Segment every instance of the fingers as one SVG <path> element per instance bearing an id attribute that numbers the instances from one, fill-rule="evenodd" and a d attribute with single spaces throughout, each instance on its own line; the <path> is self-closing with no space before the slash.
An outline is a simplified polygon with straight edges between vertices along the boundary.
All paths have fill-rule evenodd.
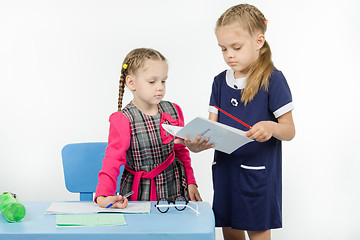
<path id="1" fill-rule="evenodd" d="M 195 201 L 202 201 L 202 199 L 198 191 L 196 194 L 195 192 Z"/>
<path id="2" fill-rule="evenodd" d="M 192 142 L 189 138 L 179 139 L 181 138 L 176 138 L 174 141 L 175 144 L 182 144 L 186 146 L 191 145 L 195 145 L 207 143 L 209 140 L 209 138 L 207 138 L 200 142 L 201 138 L 202 137 L 198 135 Z"/>
<path id="3" fill-rule="evenodd" d="M 195 195 L 194 193 L 193 193 L 189 193 L 190 199 L 190 201 L 196 201 L 195 198 L 196 200 Z"/>
<path id="4" fill-rule="evenodd" d="M 204 145 L 203 146 L 207 145 L 210 139 L 207 137 L 202 141 L 201 140 L 200 145 Z"/>
<path id="5" fill-rule="evenodd" d="M 118 208 L 122 209 L 127 207 L 128 203 L 128 199 L 125 197 L 123 197 L 119 195 L 119 200 L 117 200 L 116 204 L 115 202 L 113 206 L 114 208 Z"/>
<path id="6" fill-rule="evenodd" d="M 245 133 L 245 136 L 251 139 L 255 140 L 259 142 L 263 142 L 267 141 L 273 136 L 274 130 L 274 125 L 275 123 L 271 121 L 262 121 L 257 123 L 250 129 L 250 130 Z"/>
<path id="7" fill-rule="evenodd" d="M 267 133 L 264 129 L 254 128 L 252 128 L 252 129 L 246 132 L 245 135 L 247 137 L 251 139 L 255 140 L 259 142 L 264 142 L 270 139 L 271 137 L 271 135 Z"/>
<path id="8" fill-rule="evenodd" d="M 175 145 L 176 144 L 180 144 L 179 143 L 184 145 L 191 151 L 196 153 L 205 150 L 212 148 L 216 147 L 215 146 L 214 144 L 209 144 L 210 138 L 207 137 L 202 140 L 201 141 L 202 137 L 199 135 L 192 140 L 192 141 L 188 138 L 180 139 L 178 138 L 174 140 Z"/>
<path id="9" fill-rule="evenodd" d="M 206 145 L 204 150 L 211 149 L 209 148 L 213 148 L 216 146 L 213 144 L 210 144 Z"/>
<path id="10" fill-rule="evenodd" d="M 101 196 L 97 197 L 97 204 L 101 207 L 106 208 L 110 205 L 110 208 L 126 208 L 128 204 L 128 199 L 125 197 L 120 196 L 122 195 L 118 195 L 116 196 L 110 196 L 104 197 L 106 196 Z M 112 207 L 111 205 L 109 204 L 112 204 Z"/>
<path id="11" fill-rule="evenodd" d="M 192 144 L 196 145 L 199 144 L 200 139 L 201 141 L 201 136 L 199 135 L 196 137 L 195 138 L 192 142 L 189 138 L 185 138 L 184 140 L 185 142 L 185 146 L 187 144 Z"/>
<path id="12" fill-rule="evenodd" d="M 200 194 L 198 190 L 196 185 L 194 184 L 189 184 L 188 186 L 189 196 L 191 201 L 202 201 L 202 197 L 201 199 Z"/>
<path id="13" fill-rule="evenodd" d="M 192 142 L 187 145 L 186 146 L 191 150 L 194 152 L 199 152 L 212 148 L 216 147 L 215 146 L 214 144 L 209 144 L 210 138 L 207 137 L 201 141 L 200 142 L 201 138 L 199 135 L 199 138 Z"/>
<path id="14" fill-rule="evenodd" d="M 191 201 L 202 201 L 202 199 L 198 191 L 190 193 L 189 192 L 190 200 Z"/>
<path id="15" fill-rule="evenodd" d="M 190 195 L 190 201 L 202 201 L 202 199 L 199 193 L 200 192 L 194 192 L 196 193 L 192 193 L 188 194 Z"/>
<path id="16" fill-rule="evenodd" d="M 249 138 L 257 141 L 260 140 L 261 132 L 257 130 L 253 129 L 250 130 L 244 135 Z"/>
<path id="17" fill-rule="evenodd" d="M 250 130 L 244 135 L 247 137 L 251 139 L 255 140 L 259 135 L 258 129 L 254 129 L 254 128 Z"/>
<path id="18" fill-rule="evenodd" d="M 177 138 L 174 140 L 175 145 L 176 144 L 181 144 L 185 145 L 185 143 L 183 139 Z"/>

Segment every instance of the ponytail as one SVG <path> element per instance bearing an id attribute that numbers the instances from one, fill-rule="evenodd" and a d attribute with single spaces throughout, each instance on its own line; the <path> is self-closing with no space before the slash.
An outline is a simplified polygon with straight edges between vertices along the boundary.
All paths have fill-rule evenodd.
<path id="1" fill-rule="evenodd" d="M 270 76 L 274 68 L 274 65 L 271 59 L 271 50 L 269 45 L 266 41 L 260 50 L 258 59 L 253 63 L 249 70 L 250 74 L 246 82 L 245 88 L 242 91 L 242 95 L 241 100 L 245 105 L 252 100 L 260 88 L 265 88 L 263 89 L 268 90 Z"/>

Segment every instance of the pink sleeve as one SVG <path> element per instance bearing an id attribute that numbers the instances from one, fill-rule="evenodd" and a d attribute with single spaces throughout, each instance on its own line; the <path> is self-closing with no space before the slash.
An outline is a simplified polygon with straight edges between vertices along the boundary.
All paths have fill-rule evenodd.
<path id="1" fill-rule="evenodd" d="M 183 145 L 181 144 L 174 144 L 174 148 L 176 157 L 182 162 L 185 168 L 186 173 L 187 177 L 188 184 L 195 184 L 197 187 L 197 185 L 194 174 L 193 169 L 191 165 L 191 161 L 190 154 L 189 150 Z M 179 126 L 184 126 L 184 119 L 183 114 L 181 109 L 178 105 L 174 104 L 177 110 L 179 118 Z"/>
<path id="2" fill-rule="evenodd" d="M 102 168 L 98 175 L 98 184 L 96 190 L 95 199 L 95 203 L 98 196 L 114 196 L 116 192 L 117 188 L 117 179 L 120 173 L 120 166 L 126 163 L 126 152 L 130 145 L 130 124 L 127 118 L 120 112 L 115 112 L 109 117 L 110 125 L 108 144 L 103 161 Z"/>

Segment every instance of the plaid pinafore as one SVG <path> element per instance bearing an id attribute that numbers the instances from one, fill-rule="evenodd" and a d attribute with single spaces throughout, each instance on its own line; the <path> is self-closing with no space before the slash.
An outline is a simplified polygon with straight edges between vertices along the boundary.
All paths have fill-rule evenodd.
<path id="1" fill-rule="evenodd" d="M 175 107 L 172 103 L 162 100 L 159 104 L 159 112 L 154 116 L 150 116 L 141 112 L 134 104 L 130 103 L 121 111 L 130 123 L 131 135 L 130 146 L 126 153 L 127 165 L 134 171 L 142 171 L 149 172 L 156 167 L 163 163 L 173 151 L 174 143 L 174 139 L 167 144 L 163 144 L 161 136 L 160 124 L 163 112 L 169 114 L 174 120 L 178 120 L 178 114 Z M 178 196 L 182 195 L 188 198 L 187 183 L 185 171 L 184 167 L 181 161 L 175 157 L 171 165 L 155 177 L 156 191 L 157 199 L 165 198 L 172 200 Z M 132 190 L 134 179 L 134 175 L 124 168 L 120 186 L 120 194 L 123 195 Z M 138 190 L 138 201 L 149 201 L 150 197 L 151 179 L 141 178 Z M 167 120 L 165 123 L 169 123 Z"/>

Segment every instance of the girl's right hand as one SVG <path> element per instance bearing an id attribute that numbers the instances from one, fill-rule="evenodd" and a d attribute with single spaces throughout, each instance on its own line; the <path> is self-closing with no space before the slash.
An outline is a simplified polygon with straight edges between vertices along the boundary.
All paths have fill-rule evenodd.
<path id="1" fill-rule="evenodd" d="M 191 142 L 188 138 L 182 139 L 175 139 L 174 143 L 176 144 L 180 143 L 184 145 L 191 151 L 195 153 L 199 152 L 215 147 L 215 145 L 213 144 L 208 144 L 209 140 L 210 140 L 208 137 L 203 140 L 204 141 L 199 141 L 201 140 L 201 136 L 199 135 L 192 141 Z"/>
<path id="2" fill-rule="evenodd" d="M 101 196 L 97 197 L 96 201 L 99 206 L 105 208 L 110 204 L 112 203 L 114 204 L 110 207 L 113 208 L 118 208 L 122 209 L 126 208 L 128 204 L 128 199 L 125 197 L 120 196 L 122 195 L 119 195 L 115 196 L 110 196 L 104 197 L 106 196 Z"/>

